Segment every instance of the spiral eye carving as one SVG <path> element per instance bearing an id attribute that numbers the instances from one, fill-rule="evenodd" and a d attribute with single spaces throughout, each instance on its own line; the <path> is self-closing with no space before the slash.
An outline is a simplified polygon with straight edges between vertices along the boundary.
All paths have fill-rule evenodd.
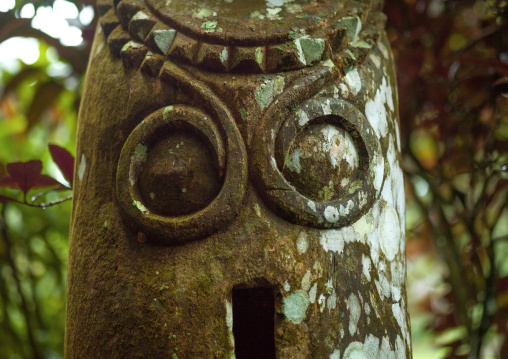
<path id="1" fill-rule="evenodd" d="M 273 128 L 269 129 L 271 136 L 260 133 L 256 136 L 254 147 L 254 175 L 260 180 L 259 189 L 266 202 L 281 216 L 291 222 L 318 228 L 336 228 L 344 226 L 356 220 L 370 208 L 380 192 L 384 178 L 384 164 L 379 141 L 365 116 L 351 104 L 343 100 L 331 98 L 315 98 L 305 101 L 298 106 L 293 106 L 291 111 L 273 109 L 269 113 L 287 116 L 281 120 L 273 122 Z"/>
<path id="2" fill-rule="evenodd" d="M 359 156 L 355 141 L 343 127 L 324 122 L 311 125 L 294 138 L 286 154 L 281 154 L 284 158 L 284 162 L 279 165 L 286 180 L 294 186 L 298 192 L 315 201 L 328 201 L 346 194 L 352 183 L 356 181 L 358 172 L 360 172 Z"/>
<path id="3" fill-rule="evenodd" d="M 128 223 L 133 229 L 146 233 L 149 240 L 168 245 L 182 243 L 207 236 L 218 230 L 232 219 L 237 213 L 244 195 L 246 179 L 246 164 L 243 143 L 238 132 L 226 123 L 219 121 L 219 126 L 207 115 L 199 109 L 184 105 L 175 105 L 158 110 L 147 117 L 133 130 L 123 147 L 120 157 L 117 174 L 117 199 Z M 220 125 L 226 129 L 221 132 Z"/>
<path id="4" fill-rule="evenodd" d="M 180 126 L 190 128 L 185 131 L 176 129 L 164 139 L 154 144 L 148 153 L 138 178 L 139 188 L 143 201 L 151 212 L 167 216 L 181 216 L 196 212 L 204 207 L 216 197 L 222 186 L 223 162 L 220 166 L 217 159 L 219 153 L 214 150 L 207 137 L 198 134 L 196 129 L 190 126 Z M 222 145 L 218 150 L 223 151 Z"/>

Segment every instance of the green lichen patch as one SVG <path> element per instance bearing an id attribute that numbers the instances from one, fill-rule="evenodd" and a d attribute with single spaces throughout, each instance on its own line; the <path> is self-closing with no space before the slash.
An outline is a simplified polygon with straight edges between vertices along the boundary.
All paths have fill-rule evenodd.
<path id="1" fill-rule="evenodd" d="M 164 109 L 163 114 L 163 119 L 166 120 L 169 118 L 169 115 L 172 110 L 173 110 L 173 106 L 168 106 Z"/>
<path id="2" fill-rule="evenodd" d="M 328 201 L 334 197 L 335 193 L 335 192 L 333 189 L 333 183 L 329 186 L 324 186 L 318 193 L 318 197 L 324 201 Z"/>
<path id="3" fill-rule="evenodd" d="M 255 51 L 255 59 L 258 64 L 261 65 L 263 61 L 263 56 L 262 49 L 261 47 L 257 47 Z"/>
<path id="4" fill-rule="evenodd" d="M 362 87 L 362 82 L 361 78 L 357 69 L 352 69 L 354 70 L 349 71 L 344 78 L 344 80 L 353 94 L 356 95 L 359 93 Z"/>
<path id="5" fill-rule="evenodd" d="M 148 209 L 139 201 L 135 200 L 134 202 L 133 200 L 133 205 L 139 209 L 143 214 L 148 214 L 150 213 Z"/>
<path id="6" fill-rule="evenodd" d="M 301 153 L 301 149 L 297 148 L 293 153 L 287 157 L 285 163 L 285 167 L 289 170 L 297 173 L 301 173 L 301 164 L 300 159 Z"/>
<path id="7" fill-rule="evenodd" d="M 305 29 L 292 28 L 294 29 L 288 32 L 288 34 L 289 38 L 292 40 L 296 40 L 306 35 L 306 33 Z"/>
<path id="8" fill-rule="evenodd" d="M 215 13 L 211 10 L 206 8 L 202 8 L 197 12 L 192 15 L 193 18 L 202 19 L 206 17 L 213 16 L 214 14 Z"/>
<path id="9" fill-rule="evenodd" d="M 176 30 L 170 29 L 168 30 L 155 30 L 154 33 L 154 41 L 157 46 L 161 51 L 164 55 L 167 53 L 174 39 L 176 34 Z"/>
<path id="10" fill-rule="evenodd" d="M 255 11 L 250 14 L 250 18 L 253 19 L 263 19 L 264 17 L 264 15 L 259 11 L 257 10 Z"/>
<path id="11" fill-rule="evenodd" d="M 369 49 L 371 48 L 371 45 L 366 42 L 362 40 L 360 40 L 352 43 L 351 46 L 358 48 Z"/>
<path id="12" fill-rule="evenodd" d="M 78 177 L 80 181 L 82 181 L 84 177 L 84 175 L 86 168 L 86 160 L 84 152 L 82 154 L 78 168 Z"/>
<path id="13" fill-rule="evenodd" d="M 348 49 L 344 51 L 346 52 L 344 53 L 347 53 L 352 59 L 356 61 L 356 56 Z"/>
<path id="14" fill-rule="evenodd" d="M 297 40 L 300 48 L 302 52 L 306 64 L 309 65 L 313 64 L 321 60 L 325 49 L 325 40 L 317 38 L 315 39 L 308 37 L 303 37 Z"/>
<path id="15" fill-rule="evenodd" d="M 358 181 L 354 181 L 350 186 L 348 190 L 348 191 L 351 195 L 353 193 L 362 187 L 363 183 L 361 180 L 356 180 Z"/>
<path id="16" fill-rule="evenodd" d="M 211 33 L 216 31 L 218 32 L 222 32 L 222 28 L 217 28 L 217 21 L 207 21 L 203 23 L 202 22 L 201 28 L 205 30 L 204 32 L 207 33 Z"/>
<path id="17" fill-rule="evenodd" d="M 276 8 L 267 8 L 267 13 L 266 17 L 271 20 L 279 20 L 282 18 L 278 15 L 282 10 L 282 9 L 278 7 L 274 7 Z"/>
<path id="18" fill-rule="evenodd" d="M 349 344 L 344 353 L 344 359 L 348 359 L 365 358 L 365 355 L 363 351 L 363 344 L 360 342 L 353 342 Z"/>
<path id="19" fill-rule="evenodd" d="M 322 62 L 321 65 L 325 66 L 332 69 L 337 68 L 337 67 L 333 61 L 329 59 L 326 59 L 328 60 Z"/>
<path id="20" fill-rule="evenodd" d="M 131 164 L 129 172 L 129 181 L 132 186 L 136 183 L 139 173 L 141 166 L 146 159 L 147 153 L 147 147 L 141 144 L 138 144 L 133 153 L 131 157 Z"/>
<path id="21" fill-rule="evenodd" d="M 228 60 L 229 56 L 229 53 L 227 47 L 224 47 L 222 51 L 221 51 L 219 55 L 220 61 L 224 64 L 226 64 Z"/>
<path id="22" fill-rule="evenodd" d="M 241 116 L 243 120 L 246 120 L 247 116 L 247 114 L 245 108 L 240 108 L 239 111 Z"/>
<path id="23" fill-rule="evenodd" d="M 135 41 L 129 41 L 122 47 L 121 52 L 125 52 L 129 50 L 130 49 L 139 49 L 143 47 L 144 45 Z"/>
<path id="24" fill-rule="evenodd" d="M 343 27 L 347 29 L 348 37 L 350 42 L 354 42 L 358 40 L 358 35 L 360 32 L 362 28 L 361 20 L 358 16 L 355 16 L 351 17 L 346 17 L 341 19 L 338 23 L 339 27 Z"/>
<path id="25" fill-rule="evenodd" d="M 132 163 L 138 164 L 144 162 L 146 158 L 147 151 L 147 147 L 141 144 L 138 144 L 131 158 Z"/>
<path id="26" fill-rule="evenodd" d="M 268 79 L 265 78 L 263 82 L 260 86 L 256 91 L 255 96 L 257 102 L 262 109 L 266 108 L 270 104 L 274 98 L 276 96 L 282 92 L 284 88 L 285 82 L 284 77 L 277 77 L 272 78 Z"/>
<path id="27" fill-rule="evenodd" d="M 306 312 L 309 305 L 309 298 L 306 292 L 302 290 L 298 290 L 288 296 L 284 298 L 283 307 L 283 312 L 287 320 L 291 321 L 295 324 L 301 323 L 305 318 Z"/>
<path id="28" fill-rule="evenodd" d="M 302 12 L 302 6 L 298 4 L 285 4 L 284 6 L 287 12 L 293 14 L 297 13 Z"/>

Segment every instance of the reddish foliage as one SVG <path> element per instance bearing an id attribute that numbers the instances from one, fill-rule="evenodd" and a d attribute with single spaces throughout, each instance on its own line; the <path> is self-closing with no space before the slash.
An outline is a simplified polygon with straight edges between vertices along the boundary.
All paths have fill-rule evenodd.
<path id="1" fill-rule="evenodd" d="M 62 186 L 58 181 L 48 176 L 41 174 L 42 167 L 42 163 L 39 159 L 26 162 L 21 162 L 9 163 L 6 167 L 10 177 L 5 177 L 0 182 L 0 186 L 19 188 L 26 194 L 30 189 L 53 186 Z"/>
<path id="2" fill-rule="evenodd" d="M 450 284 L 451 292 L 441 296 L 440 302 L 447 303 L 453 312 L 440 311 L 436 298 L 430 297 L 420 303 L 420 309 L 431 313 L 435 319 L 433 328 L 436 332 L 463 325 L 469 330 L 466 337 L 448 346 L 453 349 L 464 343 L 470 345 L 469 357 L 479 357 L 483 346 L 491 340 L 487 334 L 493 330 L 507 338 L 508 298 L 508 278 L 498 278 L 499 271 L 492 264 L 498 262 L 501 255 L 496 253 L 493 227 L 500 221 L 502 209 L 508 207 L 507 185 L 508 119 L 508 63 L 506 53 L 508 46 L 508 7 L 504 1 L 458 0 L 437 1 L 429 0 L 385 0 L 385 12 L 388 16 L 387 31 L 397 64 L 404 163 L 409 185 L 424 181 L 428 186 L 428 197 L 406 197 L 418 210 L 424 219 L 408 232 L 419 239 L 408 242 L 408 254 L 417 255 L 423 251 L 435 252 L 447 267 L 444 280 Z M 508 358 L 508 339 L 505 340 L 499 357 Z M 427 236 L 436 242 L 437 246 L 425 246 Z M 496 311 L 491 310 L 492 301 L 497 301 Z M 456 357 L 453 350 L 447 357 Z"/>
<path id="3" fill-rule="evenodd" d="M 49 147 L 50 152 L 53 159 L 58 166 L 62 173 L 64 177 L 69 183 L 72 188 L 73 181 L 74 158 L 68 151 L 63 148 L 59 146 L 50 144 Z"/>
<path id="4" fill-rule="evenodd" d="M 0 183 L 0 187 L 5 187 L 17 189 L 19 186 L 15 180 L 11 177 L 8 176 L 6 177 L 1 178 Z"/>

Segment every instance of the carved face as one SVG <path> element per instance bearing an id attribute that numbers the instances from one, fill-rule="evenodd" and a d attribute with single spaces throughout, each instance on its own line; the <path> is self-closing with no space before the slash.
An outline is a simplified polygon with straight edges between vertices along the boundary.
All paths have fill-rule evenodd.
<path id="1" fill-rule="evenodd" d="M 240 1 L 125 0 L 98 4 L 102 17 L 91 58 L 80 114 L 77 177 L 70 248 L 67 353 L 73 356 L 123 358 L 128 357 L 241 358 L 373 358 L 384 355 L 400 358 L 410 357 L 410 341 L 406 311 L 404 243 L 404 199 L 393 61 L 382 29 L 384 18 L 375 0 L 353 6 L 347 2 L 294 0 Z"/>

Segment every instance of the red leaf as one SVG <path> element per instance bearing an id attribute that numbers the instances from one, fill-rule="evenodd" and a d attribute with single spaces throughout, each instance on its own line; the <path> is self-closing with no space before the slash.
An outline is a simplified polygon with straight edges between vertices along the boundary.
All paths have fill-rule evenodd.
<path id="1" fill-rule="evenodd" d="M 8 172 L 10 176 L 17 184 L 22 191 L 26 193 L 35 186 L 40 176 L 41 176 L 42 164 L 40 160 L 31 160 L 33 161 L 23 162 L 9 163 L 6 167 Z"/>
<path id="2" fill-rule="evenodd" d="M 59 146 L 50 144 L 49 147 L 50 152 L 53 159 L 58 166 L 62 173 L 64 177 L 69 183 L 72 188 L 73 180 L 74 162 L 74 158 L 68 151 L 63 148 Z"/>
<path id="3" fill-rule="evenodd" d="M 19 188 L 19 186 L 15 180 L 13 178 L 9 177 L 5 177 L 0 180 L 0 187 L 4 187 L 15 188 L 15 189 Z"/>
<path id="4" fill-rule="evenodd" d="M 32 188 L 36 188 L 53 186 L 57 186 L 64 187 L 62 184 L 53 178 L 46 175 L 41 175 L 32 187 Z"/>
<path id="5" fill-rule="evenodd" d="M 14 199 L 1 195 L 0 196 L 0 203 L 3 204 L 7 203 L 8 202 L 13 200 Z"/>

